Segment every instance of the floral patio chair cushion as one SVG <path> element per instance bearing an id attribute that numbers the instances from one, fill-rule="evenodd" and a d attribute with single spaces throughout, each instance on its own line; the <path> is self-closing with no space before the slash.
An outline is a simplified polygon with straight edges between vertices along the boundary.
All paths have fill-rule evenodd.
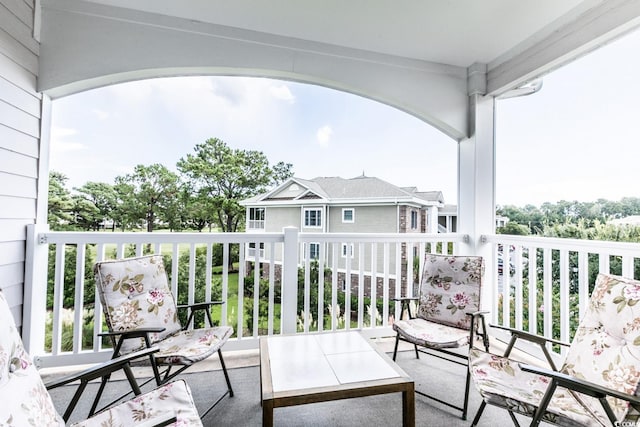
<path id="1" fill-rule="evenodd" d="M 155 425 L 162 421 L 176 417 L 175 426 L 203 426 L 196 410 L 189 387 L 184 380 L 178 380 L 166 384 L 154 390 L 134 398 L 93 416 L 89 419 L 72 425 L 73 427 L 108 426 L 112 427 L 145 426 Z"/>
<path id="2" fill-rule="evenodd" d="M 125 331 L 139 328 L 162 327 L 166 328 L 164 332 L 152 334 L 151 338 L 152 344 L 182 329 L 177 316 L 177 309 L 170 290 L 162 256 L 157 255 L 126 259 L 99 262 L 94 265 L 94 272 L 99 293 L 109 330 L 116 331 Z M 146 347 L 141 337 L 139 340 L 126 340 L 122 347 L 121 353 L 125 354 Z"/>
<path id="3" fill-rule="evenodd" d="M 167 328 L 164 332 L 151 334 L 151 342 L 160 349 L 155 355 L 155 360 L 161 364 L 177 364 L 188 365 L 207 358 L 217 351 L 233 333 L 233 327 L 223 326 L 190 330 L 183 330 L 177 316 L 177 310 L 174 298 L 170 290 L 163 260 L 161 255 L 151 255 L 134 258 L 98 262 L 94 267 L 96 282 L 109 329 L 113 331 L 124 331 L 138 328 L 159 327 Z M 145 347 L 144 342 L 141 338 L 126 340 L 122 347 L 122 355 Z"/>
<path id="4" fill-rule="evenodd" d="M 406 340 L 422 346 L 435 348 L 458 347 L 468 344 L 469 337 L 470 319 L 465 313 L 479 311 L 481 285 L 483 272 L 483 257 L 471 256 L 457 256 L 428 254 L 425 260 L 420 288 L 417 317 L 413 319 L 405 319 L 394 322 L 393 328 Z"/>
<path id="5" fill-rule="evenodd" d="M 64 422 L 57 412 L 36 368 L 24 347 L 3 292 L 0 291 L 0 402 L 0 426 L 65 426 Z"/>
<path id="6" fill-rule="evenodd" d="M 610 388 L 630 394 L 637 394 L 640 377 L 640 312 L 635 306 L 640 300 L 640 282 L 617 276 L 600 274 L 597 278 L 587 311 L 579 326 L 561 369 L 565 373 Z M 470 352 L 470 368 L 476 386 L 487 402 L 529 416 L 533 415 L 547 387 L 549 378 L 521 371 L 517 362 L 473 348 Z M 610 424 L 599 402 L 582 394 L 572 392 L 558 387 L 543 419 L 558 425 L 576 425 L 597 426 Z M 634 410 L 630 411 L 627 403 L 612 398 L 608 398 L 617 420 L 637 421 L 638 413 Z"/>

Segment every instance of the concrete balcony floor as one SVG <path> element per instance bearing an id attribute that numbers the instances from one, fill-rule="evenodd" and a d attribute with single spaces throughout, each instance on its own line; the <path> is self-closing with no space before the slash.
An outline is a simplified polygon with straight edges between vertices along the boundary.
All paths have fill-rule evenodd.
<path id="1" fill-rule="evenodd" d="M 402 424 L 402 401 L 400 393 L 383 395 L 274 409 L 274 422 L 275 426 L 393 426 Z M 204 426 L 260 426 L 262 422 L 260 399 L 259 355 L 257 350 L 223 352 L 235 395 L 231 398 L 226 397 L 203 418 Z M 396 362 L 411 376 L 415 379 L 416 389 L 433 394 L 445 400 L 454 399 L 455 404 L 461 404 L 464 392 L 465 368 L 461 366 L 423 355 L 417 360 L 412 346 L 402 342 Z M 208 408 L 209 404 L 224 392 L 225 384 L 218 357 L 214 357 L 193 366 L 180 376 L 189 383 L 197 406 L 201 414 Z M 416 395 L 416 426 L 469 426 L 482 399 L 471 384 L 469 411 L 467 421 L 460 419 L 460 412 L 420 395 Z M 478 426 L 500 426 L 512 424 L 506 411 L 488 405 Z M 130 389 L 122 373 L 116 373 L 111 379 L 101 402 L 108 402 Z M 76 388 L 74 384 L 49 391 L 58 410 L 62 414 Z M 70 421 L 86 418 L 98 383 L 89 385 Z M 373 341 L 391 357 L 393 350 L 394 338 L 383 338 Z M 151 370 L 147 367 L 134 367 L 134 373 L 141 381 L 151 377 Z M 45 382 L 63 374 L 61 369 L 50 369 L 40 372 Z M 143 391 L 153 388 L 153 382 L 142 387 Z M 526 425 L 529 420 L 523 417 L 521 421 Z"/>

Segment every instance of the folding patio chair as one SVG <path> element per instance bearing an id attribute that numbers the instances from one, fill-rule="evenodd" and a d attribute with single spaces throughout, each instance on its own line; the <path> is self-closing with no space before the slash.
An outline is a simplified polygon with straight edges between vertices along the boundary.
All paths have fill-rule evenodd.
<path id="1" fill-rule="evenodd" d="M 475 348 L 470 349 L 470 365 L 473 381 L 483 399 L 472 425 L 476 426 L 487 404 L 494 405 L 506 409 L 515 425 L 520 425 L 514 414 L 521 414 L 532 418 L 531 426 L 537 426 L 541 421 L 562 426 L 612 426 L 637 425 L 640 418 L 640 400 L 637 395 L 640 378 L 640 288 L 640 282 L 614 275 L 599 274 L 584 316 L 576 331 L 571 345 L 510 328 L 495 326 L 512 332 L 512 337 L 504 355 L 500 356 Z M 544 368 L 525 364 L 510 356 L 517 339 L 524 339 L 540 346 L 550 368 Z M 554 361 L 548 350 L 548 345 L 563 345 L 569 347 L 560 370 L 556 369 Z"/>
<path id="2" fill-rule="evenodd" d="M 222 302 L 200 303 L 189 306 L 177 306 L 169 287 L 163 260 L 161 254 L 98 262 L 94 267 L 97 288 L 101 299 L 109 332 L 104 334 L 114 339 L 114 357 L 153 346 L 159 348 L 158 352 L 149 357 L 157 385 L 165 383 L 192 365 L 207 358 L 217 352 L 228 389 L 201 415 L 204 416 L 227 395 L 234 396 L 221 349 L 233 332 L 233 328 L 229 326 L 214 326 L 211 318 L 210 306 Z M 188 326 L 196 310 L 204 310 L 210 327 L 188 330 Z M 189 316 L 184 328 L 179 322 L 177 308 L 189 308 Z M 164 367 L 164 372 L 160 372 L 160 366 Z M 178 368 L 172 372 L 173 366 Z"/>
<path id="3" fill-rule="evenodd" d="M 463 402 L 461 406 L 422 391 L 416 390 L 417 393 L 462 412 L 462 420 L 466 419 L 467 414 L 470 379 L 467 367 L 468 363 L 467 351 L 463 352 L 449 350 L 468 346 L 472 335 L 472 317 L 468 314 L 477 312 L 479 308 L 483 271 L 483 258 L 476 256 L 460 256 L 428 254 L 425 258 L 418 298 L 400 298 L 402 305 L 402 313 L 407 312 L 409 318 L 395 321 L 392 327 L 397 333 L 393 357 L 395 361 L 400 340 L 414 344 L 416 359 L 421 353 L 437 357 L 466 367 L 466 381 Z M 410 301 L 418 301 L 417 316 L 412 315 Z M 485 336 L 484 345 L 488 349 L 488 342 Z"/>
<path id="4" fill-rule="evenodd" d="M 101 425 L 120 426 L 130 425 L 159 426 L 174 424 L 179 425 L 202 426 L 201 422 L 188 385 L 182 380 L 170 382 L 152 391 L 142 394 L 131 374 L 129 363 L 136 358 L 146 357 L 157 349 L 150 349 L 130 354 L 56 380 L 45 386 L 29 354 L 26 352 L 3 292 L 0 291 L 0 402 L 0 426 L 65 426 L 82 395 L 89 381 L 108 375 L 120 369 L 124 369 L 136 397 L 130 400 L 111 407 L 85 420 L 71 425 L 76 426 L 97 426 Z M 77 390 L 63 416 L 59 415 L 48 392 L 48 389 L 79 382 Z"/>

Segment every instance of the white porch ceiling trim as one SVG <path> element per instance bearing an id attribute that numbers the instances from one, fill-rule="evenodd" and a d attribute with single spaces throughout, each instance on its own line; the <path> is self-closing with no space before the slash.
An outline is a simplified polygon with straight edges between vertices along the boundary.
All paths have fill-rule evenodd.
<path id="1" fill-rule="evenodd" d="M 550 24 L 537 34 L 490 63 L 487 79 L 487 93 L 495 96 L 550 72 L 608 43 L 640 26 L 640 0 L 591 0 L 585 2 L 557 21 Z"/>

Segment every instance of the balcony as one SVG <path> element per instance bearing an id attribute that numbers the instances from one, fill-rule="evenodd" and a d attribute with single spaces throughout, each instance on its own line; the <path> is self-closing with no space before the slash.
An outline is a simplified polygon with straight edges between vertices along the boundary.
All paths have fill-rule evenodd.
<path id="1" fill-rule="evenodd" d="M 231 324 L 236 332 L 224 348 L 237 361 L 237 375 L 255 383 L 247 389 L 250 396 L 236 398 L 257 411 L 259 377 L 249 373 L 256 370 L 258 339 L 266 335 L 358 329 L 389 351 L 393 320 L 400 317 L 400 308 L 391 298 L 416 294 L 424 255 L 428 253 L 463 254 L 467 237 L 459 234 L 344 234 L 300 233 L 293 228 L 277 233 L 119 233 L 51 232 L 30 227 L 27 251 L 33 261 L 29 272 L 35 285 L 25 296 L 26 310 L 23 339 L 43 371 L 105 360 L 112 354 L 109 345 L 93 338 L 102 330 L 102 313 L 99 299 L 93 292 L 91 263 L 96 260 L 155 253 L 164 254 L 172 288 L 179 301 L 188 303 L 221 299 L 228 301 L 213 317 L 223 324 Z M 587 302 L 594 277 L 599 272 L 609 272 L 634 278 L 640 256 L 640 244 L 500 235 L 485 235 L 480 245 L 486 264 L 482 303 L 493 323 L 522 329 L 551 338 L 570 341 Z M 448 425 L 460 420 L 457 416 L 425 400 L 423 406 L 418 399 L 417 410 L 435 411 L 449 420 Z M 318 264 L 333 268 L 314 269 L 311 242 L 319 245 Z M 413 362 L 412 352 L 408 351 L 398 358 L 401 365 Z M 221 411 L 240 416 L 236 402 Z M 525 357 L 539 357 L 533 349 L 522 347 Z M 342 247 L 354 247 L 352 256 L 344 256 Z M 407 371 L 420 376 L 419 370 L 407 367 Z M 501 346 L 501 337 L 496 335 L 494 345 Z M 73 307 L 65 307 L 65 299 L 73 301 Z M 239 257 L 235 263 L 228 262 L 235 254 Z M 296 419 L 294 415 L 285 417 L 289 422 Z M 471 414 L 477 408 L 472 399 Z M 215 257 L 223 262 L 215 267 Z M 254 268 L 256 260 L 262 268 Z M 560 360 L 562 353 L 553 353 Z"/>
<path id="2" fill-rule="evenodd" d="M 93 363 L 108 358 L 112 350 L 93 338 L 102 328 L 102 312 L 99 299 L 93 291 L 92 261 L 151 253 L 163 253 L 170 273 L 171 287 L 179 301 L 189 303 L 219 299 L 228 301 L 216 315 L 219 322 L 234 326 L 235 334 L 227 344 L 227 351 L 257 349 L 259 336 L 286 333 L 301 333 L 359 329 L 372 338 L 392 337 L 392 321 L 400 316 L 400 308 L 391 298 L 415 295 L 425 253 L 462 253 L 466 236 L 457 234 L 343 234 L 299 233 L 293 228 L 277 233 L 96 233 L 39 231 L 32 227 L 27 251 L 33 261 L 29 269 L 34 285 L 26 294 L 24 340 L 41 367 L 49 367 Z M 569 341 L 587 302 L 593 280 L 597 272 L 609 272 L 634 278 L 640 256 L 640 244 L 498 235 L 483 236 L 481 245 L 486 261 L 482 306 L 489 311 L 493 323 L 519 328 L 551 338 Z M 315 261 L 309 254 L 311 243 L 319 244 L 318 265 L 331 267 L 313 270 Z M 344 256 L 341 249 L 346 245 L 354 248 L 353 256 Z M 214 251 L 222 263 L 214 268 Z M 238 258 L 231 268 L 229 260 L 235 252 Z M 261 268 L 253 268 L 257 260 Z"/>

